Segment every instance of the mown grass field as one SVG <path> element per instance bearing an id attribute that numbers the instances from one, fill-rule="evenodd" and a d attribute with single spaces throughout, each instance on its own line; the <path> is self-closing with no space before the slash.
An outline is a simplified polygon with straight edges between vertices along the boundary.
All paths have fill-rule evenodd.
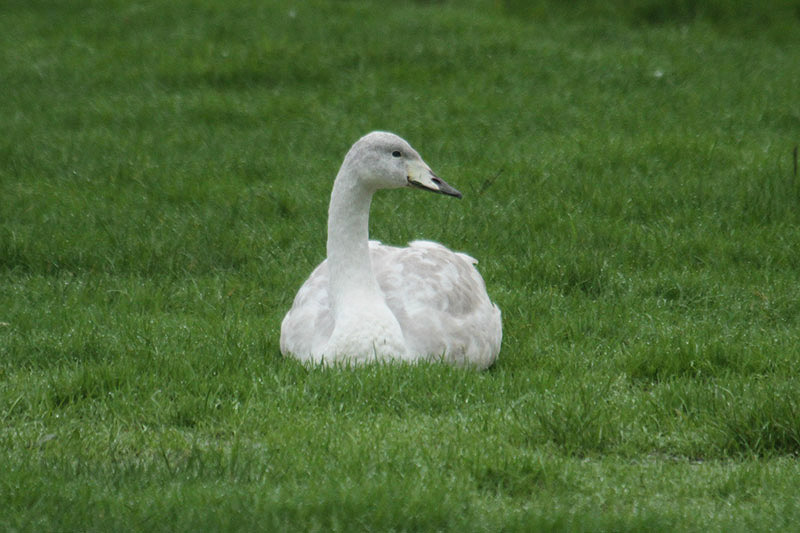
<path id="1" fill-rule="evenodd" d="M 246 1 L 56 2 L 10 0 L 0 7 L 0 530 L 9 531 L 381 531 L 430 530 L 491 531 L 795 531 L 800 529 L 800 183 L 792 153 L 800 140 L 800 3 L 777 0 L 755 7 L 725 2 L 493 2 Z M 325 253 L 326 208 L 333 177 L 350 143 L 373 128 L 395 131 L 409 140 L 438 174 L 465 194 L 462 202 L 413 191 L 386 192 L 373 203 L 371 236 L 394 245 L 425 237 L 477 256 L 490 293 L 504 312 L 504 342 L 498 363 L 485 373 L 433 365 L 312 369 L 279 356 L 279 324 L 297 289 Z"/>

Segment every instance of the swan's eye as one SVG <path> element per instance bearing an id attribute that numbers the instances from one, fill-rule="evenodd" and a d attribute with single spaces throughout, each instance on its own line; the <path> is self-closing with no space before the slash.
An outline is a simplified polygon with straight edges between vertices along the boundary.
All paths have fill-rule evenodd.
<path id="1" fill-rule="evenodd" d="M 402 153 L 399 151 L 396 150 L 392 152 L 392 156 L 395 157 L 401 157 Z"/>

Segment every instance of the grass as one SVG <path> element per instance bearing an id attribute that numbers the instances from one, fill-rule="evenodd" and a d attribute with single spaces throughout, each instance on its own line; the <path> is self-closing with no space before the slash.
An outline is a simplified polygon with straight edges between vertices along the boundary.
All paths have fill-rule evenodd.
<path id="1" fill-rule="evenodd" d="M 86 2 L 9 2 L 0 13 L 3 136 L 0 140 L 0 523 L 0 530 L 309 530 L 794 531 L 800 524 L 800 465 L 800 284 L 800 179 L 793 172 L 792 150 L 800 142 L 798 4 L 777 0 L 752 8 L 733 2 L 463 2 L 205 2 Z M 426 237 L 477 256 L 490 293 L 504 311 L 504 345 L 496 366 L 483 374 L 434 365 L 312 369 L 279 357 L 278 326 L 300 284 L 324 255 L 325 213 L 332 179 L 348 146 L 363 133 L 378 128 L 394 130 L 410 140 L 437 172 L 465 194 L 463 202 L 412 192 L 378 195 L 373 205 L 372 236 L 393 244 Z"/>

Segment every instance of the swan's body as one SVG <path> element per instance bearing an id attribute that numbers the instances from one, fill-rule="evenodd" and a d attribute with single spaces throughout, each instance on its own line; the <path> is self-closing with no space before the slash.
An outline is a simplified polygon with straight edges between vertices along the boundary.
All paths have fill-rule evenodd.
<path id="1" fill-rule="evenodd" d="M 329 210 L 327 252 L 329 257 L 319 265 L 300 289 L 281 326 L 281 352 L 304 361 L 315 363 L 343 361 L 355 363 L 389 359 L 407 361 L 436 360 L 485 368 L 494 363 L 500 348 L 502 333 L 500 310 L 489 299 L 484 282 L 474 265 L 476 261 L 465 254 L 453 252 L 436 242 L 416 241 L 406 248 L 389 247 L 368 239 L 368 219 L 372 194 L 379 189 L 412 186 L 459 197 L 460 193 L 435 176 L 413 148 L 397 135 L 374 131 L 356 142 L 347 154 L 334 183 Z"/>

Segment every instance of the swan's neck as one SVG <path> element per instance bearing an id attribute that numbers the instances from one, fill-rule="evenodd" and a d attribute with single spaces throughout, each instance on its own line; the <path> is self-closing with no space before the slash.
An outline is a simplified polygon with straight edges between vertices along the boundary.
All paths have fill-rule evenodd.
<path id="1" fill-rule="evenodd" d="M 344 168 L 334 183 L 329 209 L 327 249 L 331 301 L 335 315 L 339 314 L 349 302 L 360 302 L 364 305 L 376 300 L 383 301 L 372 267 L 369 253 L 368 234 L 369 211 L 373 192 L 359 183 L 342 176 Z"/>

